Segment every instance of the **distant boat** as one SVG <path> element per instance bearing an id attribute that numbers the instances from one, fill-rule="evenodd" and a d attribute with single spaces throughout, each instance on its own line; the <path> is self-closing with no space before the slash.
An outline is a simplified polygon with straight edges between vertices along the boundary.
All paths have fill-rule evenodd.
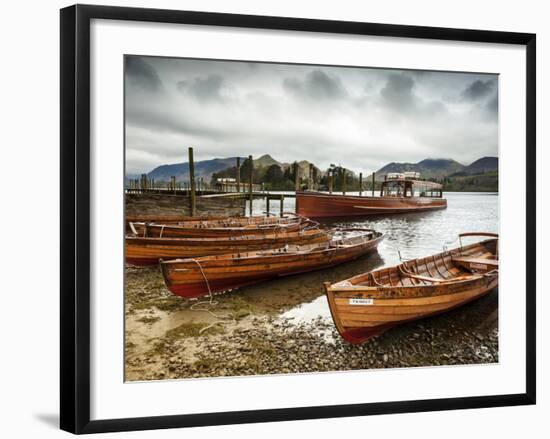
<path id="1" fill-rule="evenodd" d="M 255 235 L 249 235 L 233 237 L 201 238 L 152 238 L 127 235 L 125 239 L 126 262 L 135 265 L 153 265 L 158 263 L 160 259 L 166 259 L 185 258 L 234 253 L 239 253 L 257 250 L 265 250 L 283 247 L 287 245 L 314 244 L 327 242 L 330 238 L 326 231 L 317 229 L 304 230 L 296 232 L 282 232 L 259 236 Z"/>
<path id="2" fill-rule="evenodd" d="M 394 173 L 388 174 L 383 182 L 378 196 L 369 196 L 347 195 L 332 193 L 309 191 L 296 192 L 296 210 L 297 214 L 313 218 L 380 215 L 428 211 L 432 210 L 443 209 L 447 207 L 447 200 L 442 197 L 442 184 L 419 179 L 419 174 L 415 172 L 402 174 Z"/>
<path id="3" fill-rule="evenodd" d="M 353 229 L 358 235 L 338 239 L 334 238 L 328 242 L 316 244 L 298 245 L 291 245 L 277 249 L 225 255 L 166 261 L 160 261 L 161 269 L 168 289 L 175 294 L 185 297 L 196 297 L 225 291 L 266 280 L 278 277 L 308 272 L 341 264 L 358 258 L 376 249 L 378 244 L 383 238 L 382 233 L 364 229 Z"/>
<path id="4" fill-rule="evenodd" d="M 468 236 L 488 236 L 490 239 L 433 255 L 408 261 L 396 266 L 368 272 L 334 284 L 325 283 L 325 287 L 330 310 L 337 329 L 344 339 L 354 344 L 364 342 L 396 325 L 444 312 L 481 297 L 498 286 L 498 235 L 490 233 L 464 233 L 460 238 Z"/>

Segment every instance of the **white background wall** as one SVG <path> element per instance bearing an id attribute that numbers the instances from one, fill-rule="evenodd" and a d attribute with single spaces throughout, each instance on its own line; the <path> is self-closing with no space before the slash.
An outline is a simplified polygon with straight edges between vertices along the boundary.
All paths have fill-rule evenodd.
<path id="1" fill-rule="evenodd" d="M 59 253 L 58 213 L 59 135 L 58 100 L 59 28 L 58 9 L 71 3 L 56 0 L 9 2 L 2 4 L 0 88 L 1 123 L 0 200 L 0 433 L 3 437 L 58 437 L 66 434 L 57 430 L 58 414 L 58 313 Z M 550 431 L 548 420 L 550 405 L 548 379 L 541 373 L 548 362 L 548 323 L 541 317 L 550 311 L 542 292 L 549 287 L 541 278 L 544 272 L 543 246 L 548 243 L 548 233 L 541 225 L 548 220 L 548 196 L 543 193 L 549 181 L 542 181 L 543 170 L 550 165 L 547 152 L 541 146 L 548 143 L 549 94 L 550 30 L 545 2 L 528 0 L 517 2 L 460 0 L 450 2 L 422 0 L 352 1 L 247 0 L 127 1 L 92 1 L 88 3 L 287 16 L 527 32 L 537 33 L 538 57 L 538 167 L 539 171 L 538 220 L 538 270 L 539 274 L 538 295 L 539 402 L 537 406 L 293 422 L 150 432 L 127 433 L 112 437 L 179 437 L 183 434 L 190 438 L 303 436 L 338 437 L 345 434 L 389 438 L 403 436 L 428 438 L 501 437 L 547 437 Z"/>

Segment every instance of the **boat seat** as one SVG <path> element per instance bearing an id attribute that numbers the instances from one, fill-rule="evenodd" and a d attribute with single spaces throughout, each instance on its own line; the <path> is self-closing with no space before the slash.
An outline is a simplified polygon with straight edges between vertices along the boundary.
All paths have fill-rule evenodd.
<path id="1" fill-rule="evenodd" d="M 436 278 L 420 275 L 413 273 L 410 272 L 403 268 L 402 264 L 399 268 L 399 269 L 402 275 L 413 279 L 417 279 L 422 281 L 436 283 L 444 282 L 448 281 L 448 279 L 438 278 Z"/>
<path id="2" fill-rule="evenodd" d="M 449 279 L 436 278 L 419 275 L 414 274 L 410 273 L 402 273 L 404 276 L 423 281 L 430 282 L 437 282 L 435 283 L 443 282 L 447 282 L 448 280 Z"/>
<path id="3" fill-rule="evenodd" d="M 499 265 L 499 261 L 494 259 L 490 259 L 470 257 L 452 257 L 452 261 L 467 265 L 476 264 L 484 265 L 488 267 L 498 267 Z"/>

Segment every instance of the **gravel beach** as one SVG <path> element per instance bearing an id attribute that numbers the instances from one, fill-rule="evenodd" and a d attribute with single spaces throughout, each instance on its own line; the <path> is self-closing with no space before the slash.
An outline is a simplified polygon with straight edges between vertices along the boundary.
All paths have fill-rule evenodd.
<path id="1" fill-rule="evenodd" d="M 324 281 L 335 281 L 361 271 L 372 269 L 382 264 L 380 256 L 376 254 L 329 270 L 274 280 L 213 297 L 212 304 L 209 299 L 187 300 L 173 295 L 166 289 L 158 267 L 126 267 L 125 317 L 125 377 L 127 381 L 139 381 L 201 377 L 236 376 L 354 370 L 361 369 L 498 363 L 498 291 L 494 290 L 479 300 L 447 313 L 397 327 L 361 345 L 351 345 L 340 337 L 330 317 L 322 285 Z"/>

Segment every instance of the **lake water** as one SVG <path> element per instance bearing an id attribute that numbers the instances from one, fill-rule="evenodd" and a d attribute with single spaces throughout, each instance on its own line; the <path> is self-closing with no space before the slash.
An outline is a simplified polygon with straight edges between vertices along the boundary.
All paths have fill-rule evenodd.
<path id="1" fill-rule="evenodd" d="M 331 281 L 341 280 L 363 272 L 387 266 L 397 265 L 400 261 L 399 252 L 404 259 L 416 258 L 442 251 L 444 246 L 451 248 L 459 246 L 458 234 L 466 232 L 499 232 L 499 196 L 494 193 L 460 193 L 444 193 L 448 203 L 447 209 L 427 212 L 337 220 L 323 221 L 323 224 L 367 227 L 385 233 L 385 238 L 378 247 L 378 253 L 341 266 L 319 272 L 274 281 L 273 286 L 279 286 L 279 291 L 294 287 L 295 282 L 305 288 L 318 288 L 322 291 L 322 280 Z M 331 318 L 324 295 L 320 295 L 313 300 L 298 304 L 284 313 L 282 317 L 292 317 L 298 320 L 307 320 L 319 317 Z M 259 199 L 253 201 L 253 215 L 265 214 L 266 202 Z M 284 202 L 284 210 L 295 212 L 295 198 L 286 198 Z M 270 211 L 277 214 L 280 208 L 279 202 L 271 200 Z M 464 238 L 463 243 L 470 243 L 484 238 Z"/>

